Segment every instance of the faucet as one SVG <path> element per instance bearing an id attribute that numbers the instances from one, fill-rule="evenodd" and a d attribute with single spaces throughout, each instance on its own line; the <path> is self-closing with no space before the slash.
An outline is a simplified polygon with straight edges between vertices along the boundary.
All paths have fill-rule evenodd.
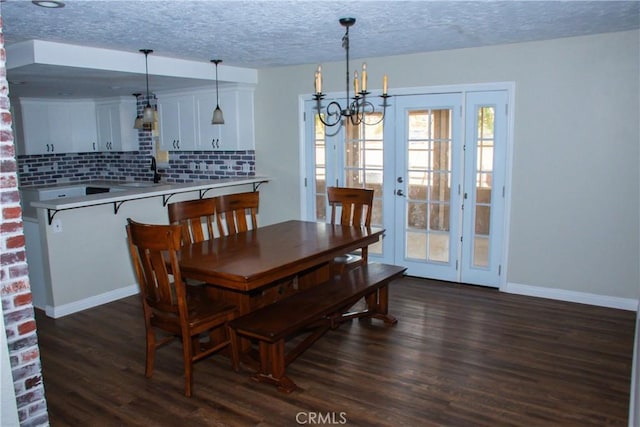
<path id="1" fill-rule="evenodd" d="M 153 171 L 153 182 L 156 183 L 160 182 L 161 176 L 157 171 L 157 169 L 156 160 L 154 156 L 151 156 L 151 171 Z"/>

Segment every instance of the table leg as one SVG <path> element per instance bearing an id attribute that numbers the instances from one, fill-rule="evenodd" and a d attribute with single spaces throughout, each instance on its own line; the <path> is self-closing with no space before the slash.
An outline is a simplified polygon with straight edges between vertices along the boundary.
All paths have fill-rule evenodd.
<path id="1" fill-rule="evenodd" d="M 274 343 L 269 343 L 261 341 L 259 344 L 260 350 L 260 371 L 255 374 L 251 377 L 254 381 L 270 383 L 277 386 L 278 391 L 285 393 L 290 393 L 299 388 L 292 380 L 285 375 L 285 342 L 283 338 Z"/>

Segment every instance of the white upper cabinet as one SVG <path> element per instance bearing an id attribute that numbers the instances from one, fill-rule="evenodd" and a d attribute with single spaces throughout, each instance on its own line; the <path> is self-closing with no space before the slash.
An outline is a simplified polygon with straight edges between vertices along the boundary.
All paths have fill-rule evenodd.
<path id="1" fill-rule="evenodd" d="M 196 108 L 197 112 L 197 122 L 199 150 L 207 151 L 224 150 L 221 146 L 221 130 L 224 125 L 211 125 L 213 113 L 216 105 L 216 97 L 215 92 L 202 92 L 195 95 Z"/>
<path id="2" fill-rule="evenodd" d="M 14 110 L 19 112 L 16 122 L 17 126 L 21 127 L 21 131 L 16 134 L 21 136 L 17 139 L 18 154 L 48 154 L 82 152 L 90 151 L 96 142 L 96 126 L 93 101 L 84 100 L 58 101 L 43 99 L 30 99 L 19 99 L 19 107 Z"/>
<path id="3" fill-rule="evenodd" d="M 197 151 L 225 151 L 254 150 L 255 146 L 254 127 L 254 87 L 234 87 L 221 89 L 219 93 L 219 104 L 224 116 L 225 124 L 221 125 L 212 125 L 211 121 L 216 104 L 216 95 L 215 90 L 205 90 L 177 95 L 158 95 L 161 149 L 172 151 L 186 150 Z M 194 137 L 189 140 L 185 139 L 185 134 L 192 135 L 192 129 Z"/>
<path id="4" fill-rule="evenodd" d="M 162 150 L 173 151 L 192 151 L 197 149 L 195 106 L 194 95 L 158 95 L 158 108 L 160 132 L 160 146 Z"/>
<path id="5" fill-rule="evenodd" d="M 235 132 L 237 136 L 237 150 L 243 151 L 255 149 L 254 106 L 254 92 L 253 88 L 241 88 L 235 91 L 237 108 L 236 123 L 236 128 Z"/>
<path id="6" fill-rule="evenodd" d="M 68 106 L 70 114 L 69 118 L 72 122 L 71 129 L 71 143 L 73 148 L 73 152 L 86 152 L 97 151 L 98 147 L 97 139 L 96 116 L 96 107 L 93 101 L 70 102 Z M 69 126 L 68 122 L 64 125 Z"/>
<path id="7" fill-rule="evenodd" d="M 136 102 L 127 98 L 123 99 L 96 102 L 95 113 L 95 118 L 97 125 L 97 129 L 98 151 L 133 151 L 138 150 L 138 131 L 132 127 L 136 116 Z"/>
<path id="8" fill-rule="evenodd" d="M 16 134 L 18 153 L 26 155 L 45 154 L 78 153 L 100 151 L 132 151 L 138 149 L 138 132 L 133 127 L 136 111 L 136 104 L 127 98 L 97 102 L 85 99 L 65 100 L 64 101 L 48 99 L 22 98 L 17 101 L 14 110 L 16 117 L 14 127 L 19 128 Z"/>

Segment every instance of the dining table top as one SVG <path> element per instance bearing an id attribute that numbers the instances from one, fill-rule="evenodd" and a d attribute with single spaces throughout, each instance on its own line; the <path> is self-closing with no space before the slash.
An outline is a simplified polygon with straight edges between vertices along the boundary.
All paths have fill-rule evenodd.
<path id="1" fill-rule="evenodd" d="M 183 277 L 199 280 L 218 286 L 244 292 L 249 292 L 268 284 L 330 261 L 335 257 L 375 243 L 381 238 L 385 229 L 374 227 L 352 227 L 319 222 L 289 220 L 228 236 L 220 237 L 183 246 L 178 257 Z"/>

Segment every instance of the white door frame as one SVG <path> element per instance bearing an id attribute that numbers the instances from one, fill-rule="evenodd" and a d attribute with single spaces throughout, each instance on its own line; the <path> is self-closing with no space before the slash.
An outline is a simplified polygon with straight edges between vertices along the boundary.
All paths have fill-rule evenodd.
<path id="1" fill-rule="evenodd" d="M 506 141 L 505 182 L 505 200 L 503 230 L 504 244 L 502 250 L 502 271 L 498 288 L 503 291 L 507 284 L 510 236 L 511 202 L 514 135 L 515 99 L 516 86 L 514 82 L 505 82 L 479 83 L 448 85 L 409 87 L 393 89 L 388 103 L 393 104 L 393 95 L 405 95 L 479 91 L 506 90 L 508 94 L 508 101 L 509 107 L 507 115 L 508 125 Z M 314 212 L 309 209 L 308 196 L 308 187 L 313 181 L 314 171 L 306 169 L 306 161 L 312 153 L 309 140 L 306 134 L 306 128 L 304 120 L 305 101 L 311 99 L 311 94 L 303 94 L 298 96 L 299 150 L 299 171 L 301 179 L 299 197 L 302 218 L 308 220 L 312 217 Z M 344 92 L 332 92 L 327 94 L 327 99 L 344 97 Z M 397 175 L 394 167 L 388 174 L 385 169 L 385 175 L 392 177 Z M 394 207 L 384 205 L 385 213 Z M 385 166 L 389 164 L 385 156 Z M 385 193 L 386 191 L 386 181 L 390 181 L 385 178 Z"/>

